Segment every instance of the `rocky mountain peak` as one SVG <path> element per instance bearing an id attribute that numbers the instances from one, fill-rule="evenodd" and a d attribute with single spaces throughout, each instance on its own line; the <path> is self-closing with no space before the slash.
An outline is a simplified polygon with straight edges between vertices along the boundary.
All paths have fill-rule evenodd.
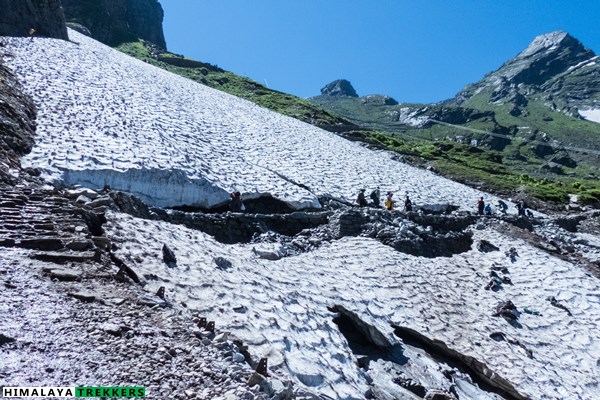
<path id="1" fill-rule="evenodd" d="M 596 56 L 592 51 L 584 47 L 579 41 L 563 31 L 556 31 L 543 35 L 537 36 L 525 50 L 520 53 L 513 59 L 503 65 L 494 75 L 499 76 L 513 84 L 540 85 L 575 66 Z"/>
<path id="2" fill-rule="evenodd" d="M 568 46 L 568 43 L 573 41 L 579 43 L 578 41 L 571 36 L 565 31 L 558 30 L 553 32 L 537 36 L 530 44 L 527 48 L 518 55 L 517 58 L 521 58 L 533 55 L 542 51 L 554 49 L 561 45 L 564 41 Z"/>
<path id="3" fill-rule="evenodd" d="M 349 97 L 358 97 L 356 92 L 351 83 L 348 80 L 342 79 L 331 82 L 321 89 L 321 95 L 325 96 L 338 97 L 346 96 Z"/>
<path id="4" fill-rule="evenodd" d="M 512 103 L 518 108 L 526 105 L 528 99 L 538 95 L 552 96 L 556 108 L 570 115 L 572 107 L 594 108 L 600 93 L 600 88 L 597 77 L 600 76 L 600 65 L 596 55 L 575 38 L 564 31 L 560 30 L 537 36 L 526 49 L 478 82 L 467 86 L 453 99 L 459 105 L 487 89 L 493 90 L 489 100 L 493 103 Z M 520 110 L 514 110 L 517 115 Z"/>

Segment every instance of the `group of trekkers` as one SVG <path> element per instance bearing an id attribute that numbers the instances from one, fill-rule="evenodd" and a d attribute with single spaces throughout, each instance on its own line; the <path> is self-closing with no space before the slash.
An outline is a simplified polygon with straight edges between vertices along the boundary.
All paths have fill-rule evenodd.
<path id="1" fill-rule="evenodd" d="M 370 193 L 371 203 L 368 202 L 365 196 L 366 189 L 361 189 L 357 197 L 356 203 L 361 207 L 365 207 L 369 206 L 377 208 L 381 208 L 381 198 L 380 189 L 377 188 Z M 386 209 L 390 211 L 396 209 L 396 202 L 393 198 L 394 193 L 390 191 L 386 194 L 386 198 L 384 204 Z M 404 204 L 404 210 L 408 212 L 408 211 L 412 211 L 413 206 L 411 200 L 407 194 Z"/>
<path id="2" fill-rule="evenodd" d="M 516 205 L 519 217 L 532 218 L 534 217 L 533 213 L 529 210 L 524 200 L 520 199 Z M 490 204 L 484 202 L 483 197 L 480 197 L 477 203 L 477 209 L 479 215 L 493 215 L 492 209 Z M 508 206 L 503 200 L 499 199 L 497 206 L 499 211 L 503 214 L 507 214 Z"/>

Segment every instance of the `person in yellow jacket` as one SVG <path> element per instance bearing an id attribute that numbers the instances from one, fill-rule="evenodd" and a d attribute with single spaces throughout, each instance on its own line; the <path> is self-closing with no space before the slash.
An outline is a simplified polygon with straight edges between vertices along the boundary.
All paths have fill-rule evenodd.
<path id="1" fill-rule="evenodd" d="M 391 210 L 393 210 L 395 207 L 395 201 L 391 198 L 393 197 L 393 193 L 392 192 L 388 192 L 386 197 L 385 204 L 386 209 Z"/>

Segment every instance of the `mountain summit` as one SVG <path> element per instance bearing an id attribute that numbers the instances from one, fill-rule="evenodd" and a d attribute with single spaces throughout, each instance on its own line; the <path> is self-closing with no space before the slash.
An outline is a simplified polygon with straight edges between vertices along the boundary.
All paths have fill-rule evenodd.
<path id="1" fill-rule="evenodd" d="M 321 95 L 325 96 L 338 97 L 346 96 L 347 97 L 358 97 L 356 92 L 351 83 L 348 80 L 342 79 L 331 82 L 321 89 Z"/>
<path id="2" fill-rule="evenodd" d="M 552 100 L 548 104 L 553 108 L 575 116 L 574 107 L 586 109 L 597 108 L 600 103 L 600 68 L 598 56 L 576 39 L 564 31 L 555 31 L 535 38 L 528 47 L 512 59 L 503 64 L 499 69 L 487 75 L 479 82 L 468 85 L 456 95 L 454 101 L 459 105 L 475 98 L 471 103 L 480 101 L 481 94 L 488 94 L 490 103 L 514 103 L 518 106 L 538 95 L 545 101 Z"/>

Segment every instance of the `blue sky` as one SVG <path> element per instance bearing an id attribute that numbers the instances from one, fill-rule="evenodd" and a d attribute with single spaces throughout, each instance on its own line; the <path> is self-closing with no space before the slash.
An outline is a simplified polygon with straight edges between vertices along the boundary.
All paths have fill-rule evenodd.
<path id="1" fill-rule="evenodd" d="M 288 0 L 160 0 L 165 12 L 164 28 L 167 45 L 170 51 L 213 64 L 240 75 L 246 76 L 274 89 L 302 97 L 317 95 L 325 84 L 340 78 L 349 79 L 359 95 L 387 94 L 402 102 L 435 102 L 450 98 L 466 84 L 477 81 L 523 50 L 538 35 L 560 29 L 568 32 L 596 53 L 600 53 L 600 0 L 566 1 L 562 0 Z"/>

